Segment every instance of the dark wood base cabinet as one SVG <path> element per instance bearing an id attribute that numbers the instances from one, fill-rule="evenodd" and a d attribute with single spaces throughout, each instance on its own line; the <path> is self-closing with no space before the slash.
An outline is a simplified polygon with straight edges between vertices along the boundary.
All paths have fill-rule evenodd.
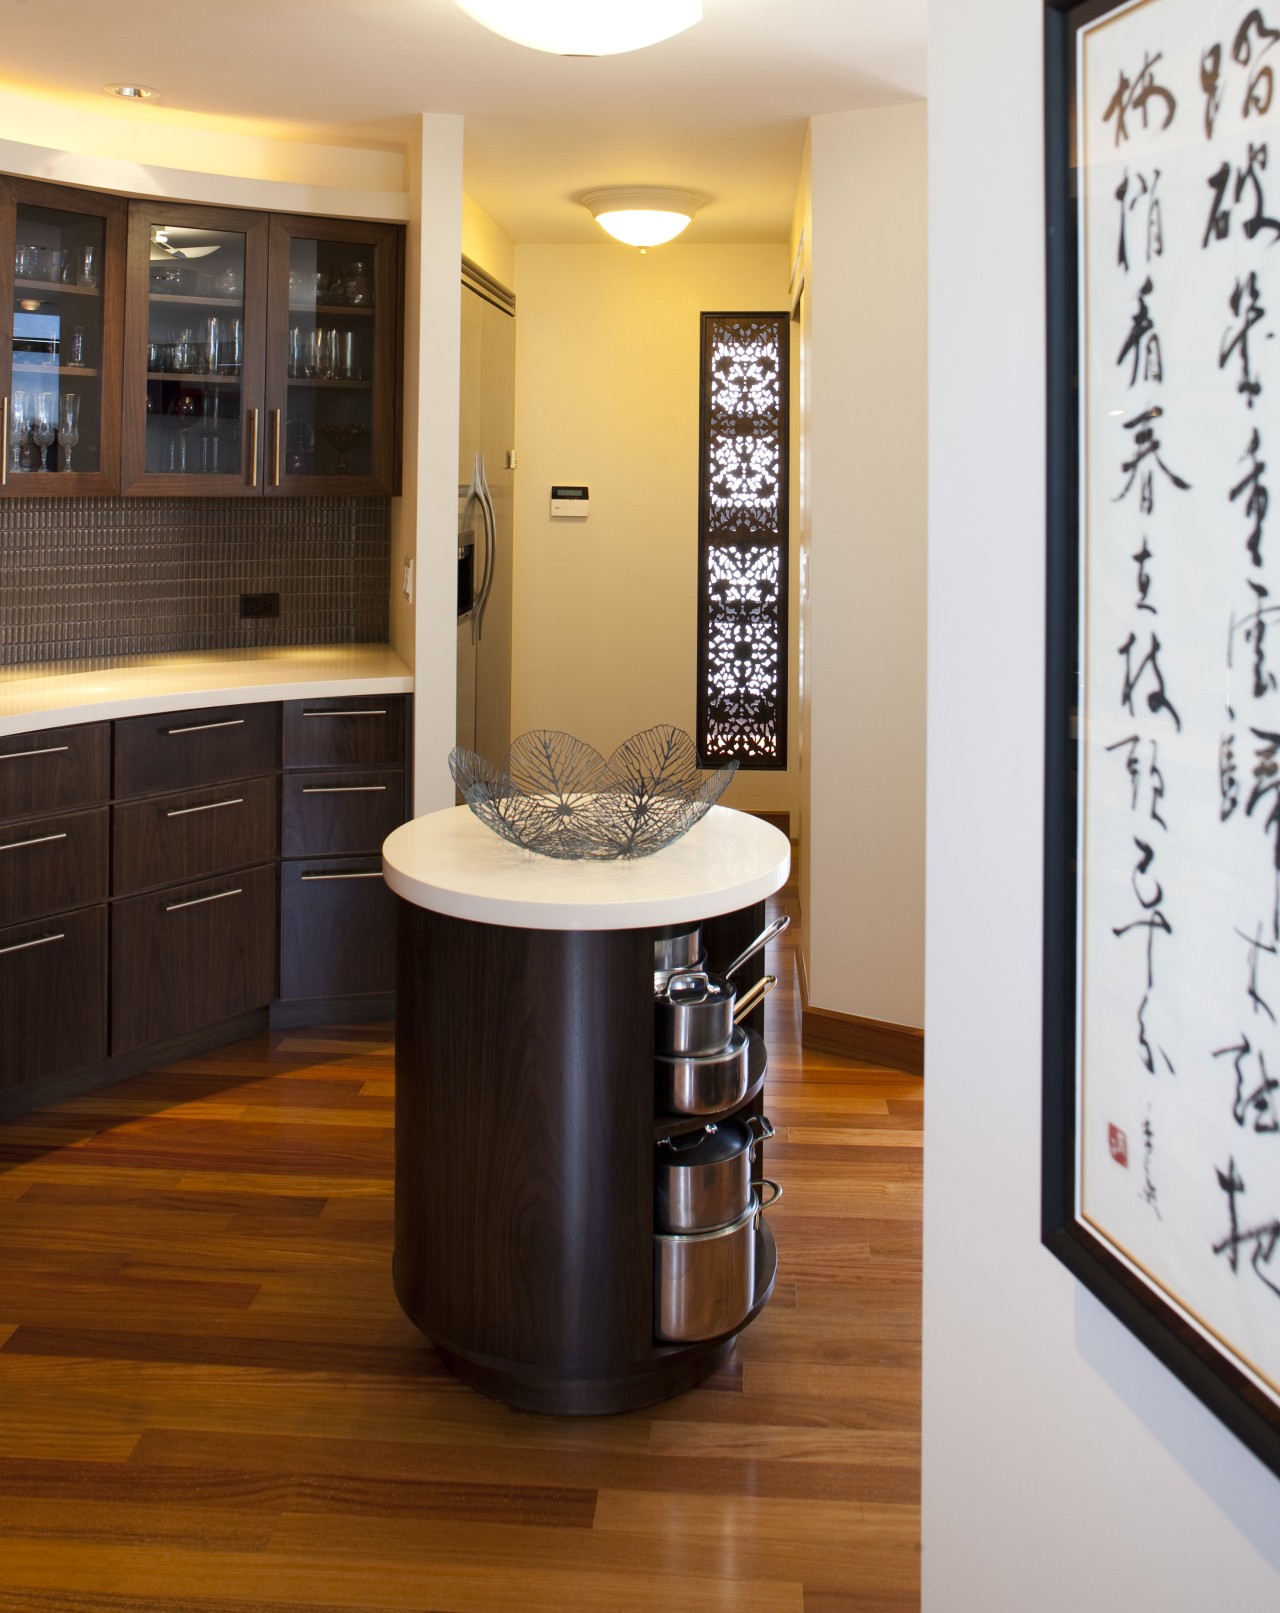
<path id="1" fill-rule="evenodd" d="M 522 929 L 459 920 L 397 900 L 395 1288 L 402 1307 L 458 1375 L 483 1392 L 523 1409 L 564 1414 L 620 1412 L 655 1402 L 691 1387 L 718 1366 L 772 1291 L 777 1259 L 766 1228 L 758 1235 L 755 1302 L 749 1315 L 726 1336 L 671 1347 L 655 1343 L 653 1144 L 664 1131 L 654 1114 L 653 936 L 651 930 L 565 931 Z M 714 945 L 728 959 L 763 926 L 762 903 L 732 916 Z"/>
<path id="2" fill-rule="evenodd" d="M 157 1059 L 197 1052 L 273 1023 L 388 1017 L 393 1013 L 395 900 L 381 878 L 380 841 L 405 818 L 406 695 L 192 709 L 0 738 L 0 1119 L 132 1073 Z M 281 829 L 282 761 L 286 794 Z"/>

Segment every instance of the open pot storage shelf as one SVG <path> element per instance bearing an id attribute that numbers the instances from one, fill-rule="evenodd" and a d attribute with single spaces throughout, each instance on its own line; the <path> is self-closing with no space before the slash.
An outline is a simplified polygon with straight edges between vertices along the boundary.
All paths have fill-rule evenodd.
<path id="1" fill-rule="evenodd" d="M 654 1251 L 654 1141 L 698 1129 L 716 1115 L 660 1116 L 654 1110 L 653 932 L 649 929 L 570 931 L 524 929 L 457 919 L 402 900 L 398 902 L 395 1288 L 402 1307 L 456 1373 L 481 1391 L 523 1409 L 564 1414 L 616 1412 L 646 1405 L 693 1387 L 726 1359 L 734 1340 L 767 1304 L 777 1275 L 776 1245 L 763 1216 L 754 1231 L 754 1301 L 743 1320 L 722 1334 L 690 1343 L 662 1344 L 655 1340 Z M 764 901 L 704 921 L 704 942 L 711 957 L 733 957 L 762 931 Z M 743 1099 L 719 1115 L 760 1113 L 767 1062 L 758 1009 L 743 1019 L 750 1032 L 750 1082 Z M 758 956 L 737 977 L 743 989 L 765 971 Z"/>

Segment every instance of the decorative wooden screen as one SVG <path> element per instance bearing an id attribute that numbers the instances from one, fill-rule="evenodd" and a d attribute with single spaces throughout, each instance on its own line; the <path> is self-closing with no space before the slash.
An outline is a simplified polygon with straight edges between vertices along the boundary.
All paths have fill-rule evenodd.
<path id="1" fill-rule="evenodd" d="M 787 762 L 787 653 L 789 317 L 786 313 L 702 314 L 699 549 L 698 751 L 704 763 L 737 759 L 743 768 L 784 769 Z"/>

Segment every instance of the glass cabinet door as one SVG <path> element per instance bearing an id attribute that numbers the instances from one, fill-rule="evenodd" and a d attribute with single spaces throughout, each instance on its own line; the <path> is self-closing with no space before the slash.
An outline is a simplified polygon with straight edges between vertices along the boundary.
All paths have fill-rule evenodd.
<path id="1" fill-rule="evenodd" d="M 0 237 L 10 249 L 0 275 L 9 330 L 4 344 L 3 487 L 8 496 L 59 495 L 111 492 L 118 488 L 119 424 L 119 364 L 124 285 L 125 204 L 10 179 L 0 187 Z"/>
<path id="2" fill-rule="evenodd" d="M 256 493 L 262 470 L 261 412 L 265 287 L 266 219 L 252 215 L 134 203 L 130 223 L 130 317 L 125 379 L 125 491 Z"/>
<path id="3" fill-rule="evenodd" d="M 267 492 L 391 492 L 397 292 L 397 230 L 389 226 L 276 217 L 272 221 L 269 353 L 267 371 L 268 445 Z"/>

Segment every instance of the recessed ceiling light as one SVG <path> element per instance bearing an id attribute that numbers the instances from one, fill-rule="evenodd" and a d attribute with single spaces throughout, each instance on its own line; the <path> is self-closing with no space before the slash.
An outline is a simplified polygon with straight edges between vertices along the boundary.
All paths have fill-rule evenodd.
<path id="1" fill-rule="evenodd" d="M 127 83 L 113 83 L 104 86 L 104 92 L 129 100 L 144 100 L 154 97 L 157 93 L 153 88 L 142 85 Z"/>

